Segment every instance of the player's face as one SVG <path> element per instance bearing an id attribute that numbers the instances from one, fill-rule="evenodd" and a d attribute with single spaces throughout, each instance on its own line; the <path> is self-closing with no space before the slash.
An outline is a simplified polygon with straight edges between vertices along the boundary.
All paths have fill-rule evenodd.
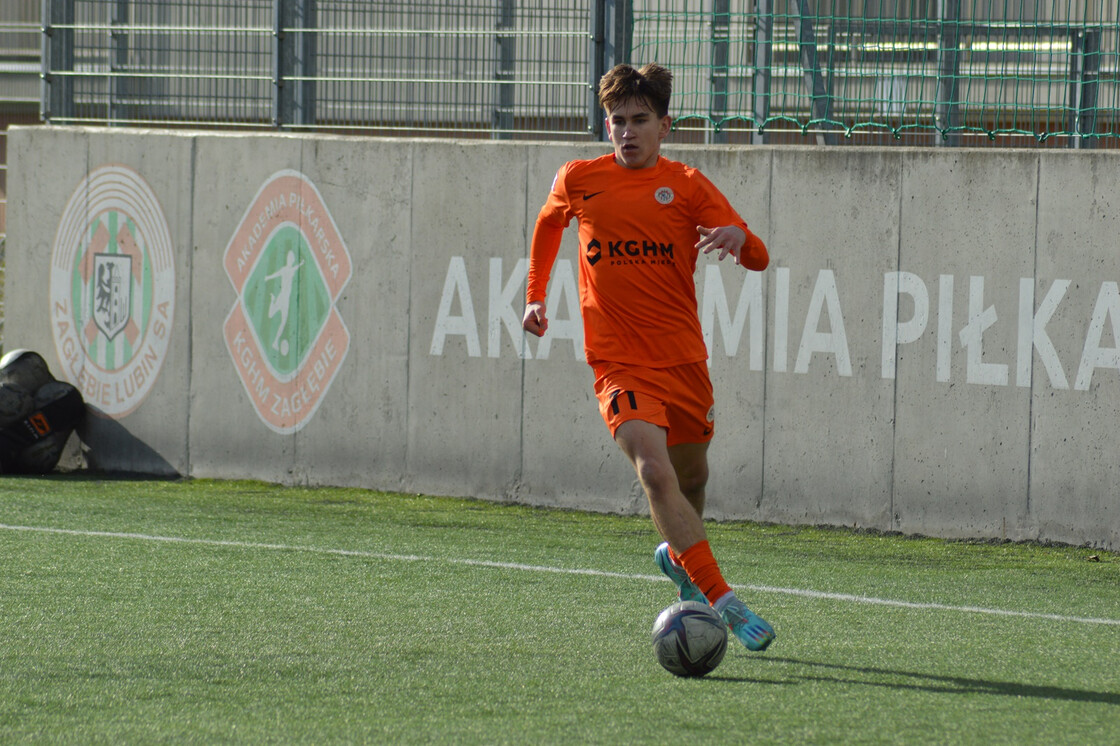
<path id="1" fill-rule="evenodd" d="M 671 125 L 671 117 L 658 117 L 642 98 L 630 98 L 614 109 L 607 112 L 606 122 L 610 140 L 614 146 L 616 162 L 624 167 L 638 169 L 655 165 L 658 159 L 661 141 L 667 136 Z"/>

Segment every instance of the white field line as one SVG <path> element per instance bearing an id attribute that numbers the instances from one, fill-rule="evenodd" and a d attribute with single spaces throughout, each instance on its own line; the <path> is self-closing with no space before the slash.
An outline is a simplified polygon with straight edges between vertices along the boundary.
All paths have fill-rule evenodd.
<path id="1" fill-rule="evenodd" d="M 404 562 L 442 562 L 448 564 L 532 572 L 590 576 L 643 581 L 669 581 L 662 575 L 654 575 L 612 572 L 592 569 L 570 568 L 459 558 L 438 558 L 419 555 L 397 554 L 291 545 L 152 535 L 137 533 L 82 530 L 0 524 L 0 530 L 136 540 L 143 541 L 307 553 Z M 849 594 L 761 585 L 738 584 L 738 587 L 757 593 L 766 593 L 866 605 L 874 605 L 910 609 L 957 612 L 1094 625 L 1120 626 L 1120 619 L 1098 618 L 982 607 L 903 601 Z"/>

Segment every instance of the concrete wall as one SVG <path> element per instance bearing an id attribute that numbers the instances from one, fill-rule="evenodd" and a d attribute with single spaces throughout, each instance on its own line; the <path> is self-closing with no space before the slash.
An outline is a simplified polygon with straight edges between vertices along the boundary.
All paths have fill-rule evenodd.
<path id="1" fill-rule="evenodd" d="M 529 340 L 519 331 L 529 235 L 556 168 L 566 160 L 600 154 L 603 146 L 184 133 L 35 127 L 11 130 L 5 346 L 39 349 L 59 375 L 82 387 L 94 413 L 79 435 L 92 468 L 297 483 L 354 485 L 623 512 L 646 510 L 631 471 L 599 419 L 582 351 L 577 307 L 575 230 L 568 230 L 550 291 L 550 334 Z M 717 399 L 719 432 L 711 450 L 710 515 L 715 518 L 848 525 L 942 536 L 1051 540 L 1120 549 L 1120 153 L 1059 151 L 668 147 L 665 153 L 698 166 L 720 186 L 772 249 L 772 266 L 757 274 L 702 258 L 696 277 Z"/>

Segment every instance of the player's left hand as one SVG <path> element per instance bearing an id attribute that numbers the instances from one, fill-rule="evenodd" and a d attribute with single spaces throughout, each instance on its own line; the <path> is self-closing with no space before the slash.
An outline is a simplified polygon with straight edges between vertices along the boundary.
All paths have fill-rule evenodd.
<path id="1" fill-rule="evenodd" d="M 697 225 L 697 230 L 700 236 L 696 248 L 706 254 L 716 250 L 720 251 L 718 258 L 721 261 L 730 254 L 734 259 L 737 264 L 741 263 L 740 258 L 742 250 L 746 240 L 746 235 L 742 229 L 736 226 L 724 226 L 712 228 Z"/>

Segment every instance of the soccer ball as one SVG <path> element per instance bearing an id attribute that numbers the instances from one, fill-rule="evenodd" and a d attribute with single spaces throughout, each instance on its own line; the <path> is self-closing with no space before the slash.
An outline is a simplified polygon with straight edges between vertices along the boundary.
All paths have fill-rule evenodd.
<path id="1" fill-rule="evenodd" d="M 683 677 L 700 677 L 709 673 L 717 667 L 723 658 L 728 644 L 728 635 L 726 625 L 720 614 L 709 605 L 695 601 L 685 601 L 672 604 L 661 612 L 654 623 L 651 636 L 655 655 L 661 666 L 675 675 Z"/>

